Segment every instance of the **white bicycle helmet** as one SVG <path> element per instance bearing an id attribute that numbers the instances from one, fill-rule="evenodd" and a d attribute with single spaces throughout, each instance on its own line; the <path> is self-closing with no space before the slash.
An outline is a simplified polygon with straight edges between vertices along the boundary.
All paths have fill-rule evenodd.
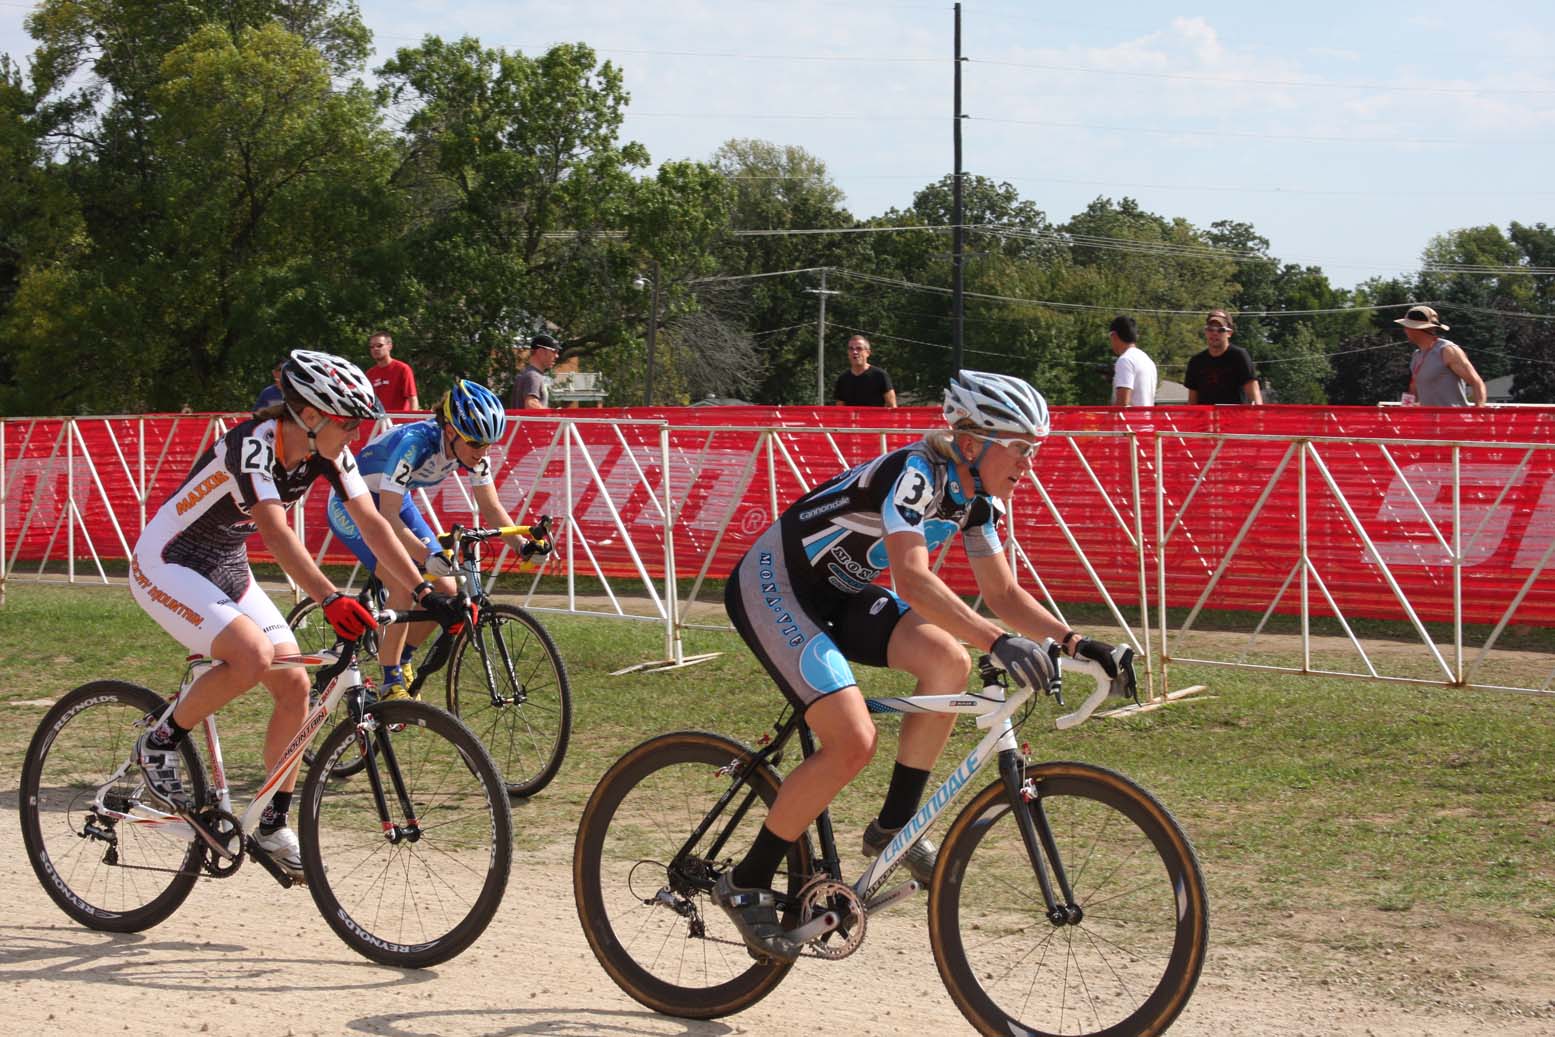
<path id="1" fill-rule="evenodd" d="M 325 414 L 346 418 L 376 419 L 384 413 L 369 381 L 360 369 L 342 357 L 312 350 L 294 350 L 282 369 L 282 391 L 295 411 L 306 403 Z"/>
<path id="2" fill-rule="evenodd" d="M 962 370 L 951 381 L 944 395 L 943 414 L 948 425 L 957 430 L 975 431 L 994 436 L 1004 435 L 1036 439 L 1045 437 L 1051 428 L 1045 399 L 1024 380 L 1004 374 Z"/>

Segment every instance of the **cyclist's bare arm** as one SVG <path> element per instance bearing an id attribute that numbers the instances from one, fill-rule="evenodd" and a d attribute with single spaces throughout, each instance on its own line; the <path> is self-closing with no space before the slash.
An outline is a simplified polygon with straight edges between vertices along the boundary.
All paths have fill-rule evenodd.
<path id="1" fill-rule="evenodd" d="M 1056 641 L 1062 638 L 1069 628 L 1050 613 L 1028 592 L 1015 581 L 1006 556 L 1002 554 L 970 558 L 970 564 L 981 594 L 988 607 L 1006 624 L 1022 636 L 1038 641 L 1050 637 Z"/>
<path id="2" fill-rule="evenodd" d="M 251 513 L 264 543 L 283 570 L 315 601 L 321 601 L 336 590 L 334 586 L 315 564 L 305 547 L 297 538 L 287 521 L 285 508 L 278 500 L 265 499 L 255 504 Z"/>
<path id="3" fill-rule="evenodd" d="M 926 542 L 922 536 L 911 532 L 898 532 L 887 535 L 885 543 L 897 593 L 924 619 L 982 651 L 986 651 L 1004 631 L 997 625 L 974 611 L 932 571 Z"/>
<path id="4" fill-rule="evenodd" d="M 408 589 L 417 587 L 422 581 L 421 569 L 412 560 L 388 523 L 374 506 L 371 493 L 345 500 L 346 509 L 359 528 L 363 537 L 378 559 L 378 577 L 391 586 L 396 584 Z"/>
<path id="5" fill-rule="evenodd" d="M 515 524 L 500 500 L 494 483 L 471 487 L 482 521 L 493 527 L 509 527 Z M 521 553 L 524 546 L 528 541 L 525 537 L 515 534 L 503 538 L 512 550 Z"/>

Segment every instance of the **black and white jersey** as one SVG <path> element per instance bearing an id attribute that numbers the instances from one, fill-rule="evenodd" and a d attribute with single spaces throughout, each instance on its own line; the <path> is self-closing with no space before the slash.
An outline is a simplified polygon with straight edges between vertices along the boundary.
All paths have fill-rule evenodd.
<path id="1" fill-rule="evenodd" d="M 246 421 L 227 432 L 197 459 L 188 477 L 152 517 L 136 546 L 139 554 L 151 549 L 166 562 L 187 566 L 223 585 L 238 577 L 220 578 L 240 564 L 246 581 L 246 541 L 257 529 L 251 509 L 263 500 L 276 500 L 288 507 L 301 499 L 313 482 L 322 477 L 344 499 L 368 492 L 348 447 L 333 459 L 316 454 L 288 463 L 280 449 L 278 419 Z"/>
<path id="2" fill-rule="evenodd" d="M 951 473 L 951 464 L 922 442 L 890 452 L 837 476 L 796 501 L 780 517 L 784 557 L 795 589 L 851 595 L 863 591 L 890 566 L 884 539 L 892 533 L 909 532 L 922 536 L 931 552 L 959 530 L 969 558 L 1000 554 L 1002 547 L 997 526 L 1003 515 L 1003 504 L 994 497 L 965 495 Z"/>

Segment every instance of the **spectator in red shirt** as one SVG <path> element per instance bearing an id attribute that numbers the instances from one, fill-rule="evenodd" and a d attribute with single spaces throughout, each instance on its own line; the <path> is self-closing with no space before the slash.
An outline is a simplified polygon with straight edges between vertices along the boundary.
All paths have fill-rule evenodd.
<path id="1" fill-rule="evenodd" d="M 420 411 L 414 374 L 411 367 L 402 361 L 392 359 L 393 340 L 387 332 L 377 331 L 370 336 L 369 347 L 374 363 L 365 373 L 385 411 L 392 413 Z"/>

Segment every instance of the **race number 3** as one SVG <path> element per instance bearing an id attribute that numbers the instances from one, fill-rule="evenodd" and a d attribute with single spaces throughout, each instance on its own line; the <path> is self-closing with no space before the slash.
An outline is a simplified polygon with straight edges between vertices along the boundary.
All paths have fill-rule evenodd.
<path id="1" fill-rule="evenodd" d="M 913 512 L 922 512 L 929 488 L 928 479 L 917 470 L 909 468 L 898 481 L 896 485 L 893 501 L 901 510 Z"/>
<path id="2" fill-rule="evenodd" d="M 273 469 L 274 455 L 272 446 L 261 438 L 249 436 L 242 441 L 240 465 L 242 471 L 248 473 L 270 473 Z"/>

